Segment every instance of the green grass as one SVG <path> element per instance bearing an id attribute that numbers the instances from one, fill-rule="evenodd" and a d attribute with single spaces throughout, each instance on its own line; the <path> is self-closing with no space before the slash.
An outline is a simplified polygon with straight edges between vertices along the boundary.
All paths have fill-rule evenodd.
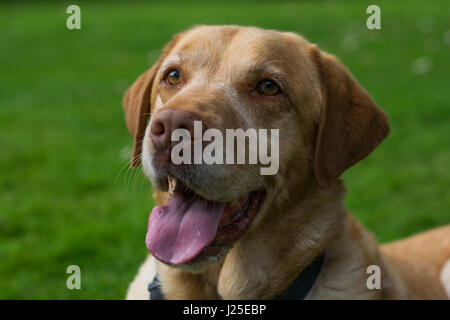
<path id="1" fill-rule="evenodd" d="M 449 86 L 450 58 L 450 6 L 447 0 L 429 1 L 376 1 L 381 6 L 382 30 L 373 32 L 365 28 L 366 10 L 371 1 L 282 3 L 222 1 L 214 4 L 210 2 L 180 3 L 78 2 L 82 11 L 82 31 L 68 31 L 65 26 L 65 9 L 71 2 L 32 3 L 14 2 L 0 3 L 0 298 L 23 299 L 102 299 L 123 298 L 127 287 L 147 253 L 144 243 L 148 214 L 153 204 L 149 184 L 138 170 L 126 170 L 126 163 L 132 142 L 124 122 L 121 101 L 124 90 L 157 58 L 159 51 L 173 34 L 196 24 L 243 24 L 298 32 L 324 49 L 337 55 L 369 91 L 375 100 L 390 116 L 392 133 L 373 155 L 347 172 L 345 176 L 348 188 L 347 205 L 364 224 L 382 243 L 450 222 L 449 172 L 450 102 Z M 80 265 L 82 272 L 82 290 L 67 290 L 65 269 L 72 264 Z M 427 73 L 413 73 L 413 66 L 421 63 Z"/>

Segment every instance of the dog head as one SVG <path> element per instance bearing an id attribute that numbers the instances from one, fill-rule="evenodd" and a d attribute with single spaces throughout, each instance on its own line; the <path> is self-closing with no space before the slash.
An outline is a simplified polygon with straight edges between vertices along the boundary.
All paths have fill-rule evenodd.
<path id="1" fill-rule="evenodd" d="M 368 94 L 336 58 L 322 51 L 298 35 L 250 27 L 226 26 L 199 26 L 178 35 L 166 46 L 160 58 L 152 68 L 139 77 L 125 95 L 124 104 L 128 128 L 134 138 L 131 166 L 141 163 L 157 194 L 173 191 L 166 205 L 154 208 L 150 216 L 147 246 L 156 258 L 169 265 L 186 266 L 194 270 L 225 255 L 232 246 L 252 230 L 256 230 L 281 190 L 296 191 L 317 185 L 330 190 L 345 170 L 368 155 L 388 134 L 389 128 L 385 113 L 377 107 Z M 214 141 L 222 136 L 226 140 L 228 129 L 239 129 L 246 133 L 244 162 L 237 161 L 239 154 L 236 145 L 229 147 L 226 141 L 213 154 L 224 160 L 220 162 L 194 161 L 199 151 L 179 148 L 181 156 L 193 162 L 173 163 L 174 149 L 181 145 L 204 151 L 208 145 L 205 141 Z M 270 154 L 276 166 L 271 175 L 262 173 L 268 162 L 250 163 L 250 155 Z M 176 130 L 187 138 L 176 144 L 173 138 Z M 256 131 L 256 140 L 251 141 L 251 133 Z"/>

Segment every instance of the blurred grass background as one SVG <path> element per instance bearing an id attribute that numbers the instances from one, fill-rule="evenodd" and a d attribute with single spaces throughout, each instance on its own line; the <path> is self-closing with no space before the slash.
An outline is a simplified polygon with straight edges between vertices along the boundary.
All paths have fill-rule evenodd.
<path id="1" fill-rule="evenodd" d="M 173 34 L 197 24 L 241 24 L 297 32 L 327 51 L 337 55 L 390 117 L 392 134 L 370 157 L 347 172 L 344 176 L 348 187 L 347 206 L 381 242 L 393 240 L 449 222 L 450 104 L 450 3 L 446 0 L 428 1 L 379 1 L 382 29 L 373 31 L 366 29 L 366 9 L 373 1 L 279 2 L 244 1 L 192 2 L 113 2 L 77 1 L 82 13 L 82 30 L 69 31 L 66 27 L 66 7 L 74 2 L 1 2 L 0 8 L 0 299 L 104 299 L 123 298 L 127 287 L 147 253 L 144 243 L 148 215 L 153 205 L 149 184 L 139 170 L 128 170 L 127 163 L 132 142 L 125 125 L 121 103 L 123 91 L 156 60 L 161 49 Z M 82 290 L 67 290 L 65 269 L 72 264 L 80 265 L 82 273 Z"/>

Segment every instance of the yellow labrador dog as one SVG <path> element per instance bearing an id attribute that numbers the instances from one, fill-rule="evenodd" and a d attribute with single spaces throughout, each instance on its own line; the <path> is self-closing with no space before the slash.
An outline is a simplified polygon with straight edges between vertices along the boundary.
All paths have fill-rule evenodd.
<path id="1" fill-rule="evenodd" d="M 142 163 L 143 170 L 152 182 L 157 205 L 150 214 L 146 243 L 151 254 L 143 264 L 128 291 L 127 299 L 149 299 L 152 290 L 158 289 L 153 297 L 168 299 L 276 299 L 447 299 L 450 294 L 450 225 L 400 241 L 379 247 L 373 237 L 352 216 L 344 206 L 345 187 L 339 177 L 345 170 L 368 155 L 390 133 L 387 116 L 338 60 L 296 34 L 250 27 L 230 26 L 199 26 L 175 36 L 154 66 L 139 77 L 125 95 L 124 104 L 128 129 L 134 137 L 132 167 Z M 279 162 L 276 174 L 260 175 L 261 164 L 174 164 L 170 154 L 175 146 L 172 135 L 177 128 L 195 134 L 195 123 L 200 123 L 200 134 L 212 127 L 224 133 L 227 129 L 279 129 Z"/>

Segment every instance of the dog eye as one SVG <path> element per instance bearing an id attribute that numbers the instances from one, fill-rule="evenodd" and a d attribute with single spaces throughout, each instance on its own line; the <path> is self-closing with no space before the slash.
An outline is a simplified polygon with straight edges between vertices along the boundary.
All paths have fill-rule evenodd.
<path id="1" fill-rule="evenodd" d="M 172 70 L 167 73 L 166 78 L 167 83 L 172 84 L 170 85 L 175 85 L 179 83 L 180 81 L 180 72 L 176 70 Z"/>
<path id="2" fill-rule="evenodd" d="M 264 80 L 260 82 L 257 87 L 257 91 L 262 94 L 265 95 L 273 96 L 277 94 L 281 91 L 279 87 L 274 81 L 270 80 Z"/>

